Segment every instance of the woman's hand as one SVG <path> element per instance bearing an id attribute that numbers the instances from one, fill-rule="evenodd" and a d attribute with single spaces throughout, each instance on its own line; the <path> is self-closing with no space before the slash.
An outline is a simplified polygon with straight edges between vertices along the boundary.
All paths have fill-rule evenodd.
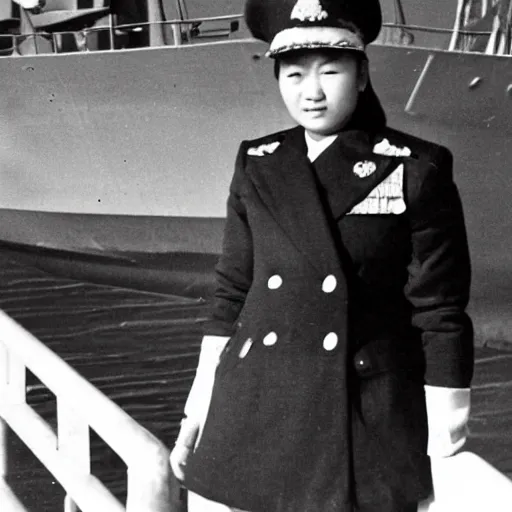
<path id="1" fill-rule="evenodd" d="M 200 428 L 199 422 L 193 420 L 189 418 L 185 418 L 182 422 L 180 431 L 174 447 L 170 455 L 170 463 L 172 471 L 178 480 L 183 481 L 185 477 L 185 472 L 188 459 L 193 452 L 199 432 Z"/>
<path id="2" fill-rule="evenodd" d="M 227 336 L 210 336 L 203 337 L 197 371 L 185 407 L 185 417 L 182 421 L 180 431 L 170 457 L 170 464 L 173 472 L 178 480 L 184 480 L 184 473 L 188 459 L 193 452 L 198 441 L 200 433 L 206 419 L 214 382 L 215 372 L 222 351 L 229 340 Z"/>

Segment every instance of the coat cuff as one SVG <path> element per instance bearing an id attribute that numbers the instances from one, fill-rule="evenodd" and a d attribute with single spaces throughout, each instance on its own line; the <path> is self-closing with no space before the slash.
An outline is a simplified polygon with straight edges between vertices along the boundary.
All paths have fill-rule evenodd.
<path id="1" fill-rule="evenodd" d="M 215 298 L 207 311 L 206 317 L 199 322 L 202 328 L 202 332 L 203 336 L 232 336 L 236 330 L 236 324 L 242 305 L 241 303 Z"/>
<path id="2" fill-rule="evenodd" d="M 458 451 L 465 443 L 468 433 L 468 423 L 470 411 L 470 388 L 453 388 L 424 385 L 425 391 L 429 435 L 427 452 L 430 457 L 449 457 Z"/>

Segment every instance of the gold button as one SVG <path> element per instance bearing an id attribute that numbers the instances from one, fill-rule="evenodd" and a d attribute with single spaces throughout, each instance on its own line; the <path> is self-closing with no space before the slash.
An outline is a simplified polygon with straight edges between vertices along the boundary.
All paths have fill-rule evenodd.
<path id="1" fill-rule="evenodd" d="M 335 349 L 338 343 L 338 337 L 336 333 L 332 332 L 329 332 L 325 337 L 323 341 L 323 346 L 325 350 L 330 351 L 331 351 Z"/>
<path id="2" fill-rule="evenodd" d="M 272 346 L 276 343 L 278 338 L 276 333 L 274 332 L 270 332 L 264 337 L 263 342 L 263 344 L 266 346 Z"/>
<path id="3" fill-rule="evenodd" d="M 322 284 L 322 291 L 326 293 L 330 293 L 334 291 L 336 289 L 337 283 L 336 277 L 334 275 L 330 274 L 324 280 Z"/>
<path id="4" fill-rule="evenodd" d="M 253 340 L 250 338 L 248 338 L 244 343 L 239 353 L 239 358 L 243 359 L 244 358 L 246 357 L 253 343 Z"/>
<path id="5" fill-rule="evenodd" d="M 268 280 L 268 288 L 273 290 L 277 289 L 283 284 L 283 280 L 281 276 L 280 276 L 276 274 L 271 276 Z"/>

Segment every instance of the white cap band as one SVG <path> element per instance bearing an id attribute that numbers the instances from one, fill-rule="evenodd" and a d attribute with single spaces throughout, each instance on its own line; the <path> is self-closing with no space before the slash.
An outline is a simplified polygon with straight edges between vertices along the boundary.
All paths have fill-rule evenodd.
<path id="1" fill-rule="evenodd" d="M 266 54 L 267 57 L 274 57 L 280 54 L 291 51 L 305 49 L 325 48 L 354 50 L 364 52 L 365 46 L 361 36 L 348 29 L 339 27 L 323 26 L 299 26 L 297 27 L 289 28 L 277 33 L 270 45 L 270 47 Z"/>

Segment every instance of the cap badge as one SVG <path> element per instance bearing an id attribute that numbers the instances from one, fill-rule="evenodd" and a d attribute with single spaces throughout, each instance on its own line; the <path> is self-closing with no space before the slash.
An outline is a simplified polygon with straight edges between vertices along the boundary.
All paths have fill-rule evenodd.
<path id="1" fill-rule="evenodd" d="M 373 153 L 381 155 L 399 157 L 408 157 L 412 155 L 410 148 L 406 147 L 398 147 L 391 144 L 388 139 L 384 138 L 382 141 L 375 145 L 373 149 Z"/>
<path id="2" fill-rule="evenodd" d="M 324 10 L 319 0 L 298 0 L 292 11 L 290 18 L 299 20 L 303 22 L 306 21 L 312 22 L 319 21 L 328 17 L 328 13 Z"/>
<path id="3" fill-rule="evenodd" d="M 358 177 L 363 178 L 368 176 L 372 174 L 377 168 L 375 163 L 371 161 L 361 161 L 354 164 L 353 171 Z"/>
<path id="4" fill-rule="evenodd" d="M 247 149 L 247 154 L 253 156 L 261 156 L 259 157 L 272 154 L 279 147 L 280 143 L 279 141 L 277 141 L 267 144 L 263 144 L 257 147 L 251 147 Z"/>

